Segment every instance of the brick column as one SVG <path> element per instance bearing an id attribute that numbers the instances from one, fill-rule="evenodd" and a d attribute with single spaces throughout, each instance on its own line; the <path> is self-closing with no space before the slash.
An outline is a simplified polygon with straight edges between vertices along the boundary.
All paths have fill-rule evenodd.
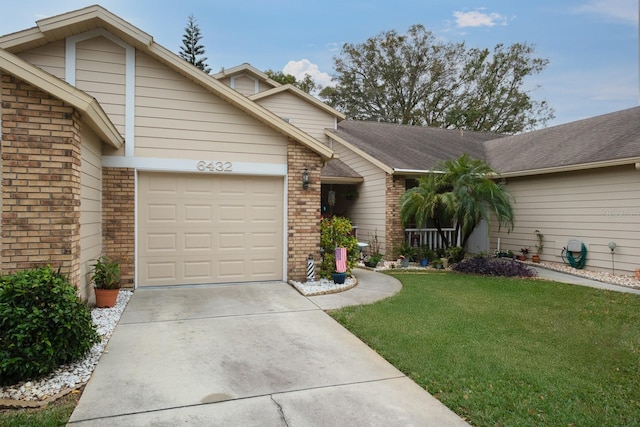
<path id="1" fill-rule="evenodd" d="M 394 251 L 405 242 L 404 228 L 400 216 L 400 199 L 405 191 L 405 178 L 401 176 L 395 176 L 387 174 L 386 179 L 386 241 L 385 258 L 389 260 L 395 258 Z"/>
<path id="2" fill-rule="evenodd" d="M 320 227 L 321 205 L 321 188 L 320 175 L 322 164 L 320 156 L 309 149 L 294 141 L 289 141 L 288 146 L 288 256 L 287 264 L 288 268 L 287 274 L 289 280 L 306 281 L 306 270 L 308 255 L 313 253 L 316 263 L 320 263 Z M 302 189 L 302 173 L 305 168 L 309 170 L 311 183 L 307 189 Z"/>
<path id="3" fill-rule="evenodd" d="M 2 162 L 2 273 L 7 273 L 49 264 L 69 276 L 71 284 L 78 287 L 80 283 L 80 188 L 81 138 L 80 116 L 73 108 L 19 79 L 5 74 L 2 78 L 2 140 L 1 144 Z"/>
<path id="4" fill-rule="evenodd" d="M 102 218 L 103 224 L 103 253 L 112 259 L 120 263 L 121 273 L 121 286 L 133 286 L 135 267 L 134 263 L 135 259 L 135 170 L 128 168 L 103 168 L 102 182 L 103 186 Z"/>

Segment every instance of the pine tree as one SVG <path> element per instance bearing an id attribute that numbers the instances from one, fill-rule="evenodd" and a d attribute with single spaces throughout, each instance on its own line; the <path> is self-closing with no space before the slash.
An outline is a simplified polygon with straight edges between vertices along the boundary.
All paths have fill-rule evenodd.
<path id="1" fill-rule="evenodd" d="M 211 70 L 205 61 L 209 58 L 201 56 L 205 53 L 204 45 L 198 43 L 202 38 L 200 30 L 192 13 L 188 18 L 188 24 L 185 30 L 185 32 L 182 38 L 182 45 L 180 48 L 180 56 L 188 62 L 194 65 L 209 74 Z"/>

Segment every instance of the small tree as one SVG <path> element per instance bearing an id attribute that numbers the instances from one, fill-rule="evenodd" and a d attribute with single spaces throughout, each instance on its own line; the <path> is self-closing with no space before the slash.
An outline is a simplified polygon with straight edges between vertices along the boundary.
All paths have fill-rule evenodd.
<path id="1" fill-rule="evenodd" d="M 349 219 L 341 217 L 335 217 L 331 218 L 324 218 L 321 223 L 321 247 L 324 253 L 320 270 L 321 277 L 327 278 L 331 277 L 331 273 L 335 271 L 335 249 L 339 247 L 343 247 L 347 249 L 347 273 L 350 273 L 357 261 L 358 257 L 358 242 L 355 236 L 351 235 L 352 229 L 352 225 Z"/>
<path id="2" fill-rule="evenodd" d="M 200 30 L 193 15 L 189 15 L 187 27 L 185 28 L 185 32 L 182 38 L 182 45 L 180 48 L 180 56 L 188 62 L 194 65 L 209 74 L 211 70 L 206 63 L 207 57 L 203 57 L 205 50 L 203 45 L 199 43 L 202 38 Z"/>

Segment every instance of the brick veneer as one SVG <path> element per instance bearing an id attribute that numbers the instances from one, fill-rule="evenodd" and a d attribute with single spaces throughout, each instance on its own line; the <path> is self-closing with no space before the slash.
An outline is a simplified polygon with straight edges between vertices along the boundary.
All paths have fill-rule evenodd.
<path id="1" fill-rule="evenodd" d="M 78 288 L 80 281 L 80 188 L 81 136 L 80 116 L 73 108 L 15 77 L 6 74 L 2 75 L 2 136 L 1 140 L 2 170 L 2 248 L 1 252 L 2 274 L 48 264 L 68 275 L 71 283 Z"/>
<path id="2" fill-rule="evenodd" d="M 134 264 L 135 240 L 135 170 L 128 168 L 112 168 L 104 167 L 102 174 L 103 195 L 102 210 L 103 232 L 103 253 L 120 263 L 121 273 L 121 284 L 126 287 L 133 286 L 135 268 Z"/>
<path id="3" fill-rule="evenodd" d="M 405 234 L 400 215 L 400 199 L 405 190 L 405 178 L 400 176 L 394 176 L 387 173 L 386 178 L 386 249 L 385 257 L 392 260 L 395 256 L 395 251 L 405 240 Z"/>
<path id="4" fill-rule="evenodd" d="M 308 255 L 312 253 L 315 259 L 319 264 L 320 236 L 320 222 L 321 212 L 320 208 L 321 192 L 320 172 L 323 164 L 320 156 L 309 149 L 293 141 L 289 141 L 288 146 L 288 256 L 287 264 L 288 268 L 288 279 L 302 281 L 306 280 L 306 272 Z M 306 167 L 310 173 L 310 186 L 306 189 L 302 189 L 302 172 Z"/>

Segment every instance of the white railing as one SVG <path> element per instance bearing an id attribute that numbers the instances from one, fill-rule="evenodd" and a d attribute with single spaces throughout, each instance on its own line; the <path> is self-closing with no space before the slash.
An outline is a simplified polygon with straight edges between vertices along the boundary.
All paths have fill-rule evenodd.
<path id="1" fill-rule="evenodd" d="M 428 228 L 424 229 L 405 229 L 405 241 L 415 247 L 425 245 L 432 249 L 444 248 L 445 244 L 437 229 L 435 228 Z M 455 228 L 443 228 L 442 230 L 449 242 L 450 246 L 460 246 L 460 238 L 459 233 L 457 234 Z"/>

